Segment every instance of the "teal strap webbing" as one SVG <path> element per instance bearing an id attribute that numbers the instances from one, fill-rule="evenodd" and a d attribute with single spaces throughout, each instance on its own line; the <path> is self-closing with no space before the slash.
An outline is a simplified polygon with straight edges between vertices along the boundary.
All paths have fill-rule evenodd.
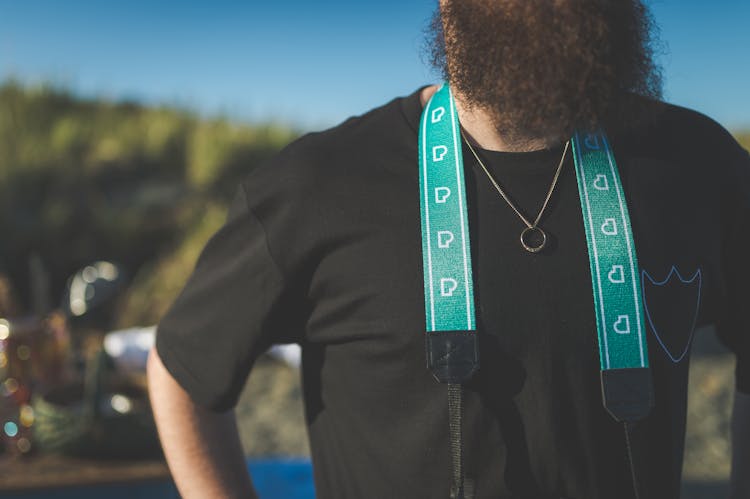
<path id="1" fill-rule="evenodd" d="M 648 367 L 648 359 L 641 296 L 640 276 L 627 206 L 615 160 L 606 137 L 600 133 L 584 135 L 576 132 L 572 141 L 580 200 L 586 234 L 591 271 L 594 306 L 597 326 L 601 370 Z"/>
<path id="2" fill-rule="evenodd" d="M 423 111 L 420 133 L 420 201 L 421 209 L 426 323 L 428 333 L 439 331 L 475 331 L 475 318 L 470 249 L 460 130 L 454 103 L 448 85 L 444 85 L 433 97 Z"/>

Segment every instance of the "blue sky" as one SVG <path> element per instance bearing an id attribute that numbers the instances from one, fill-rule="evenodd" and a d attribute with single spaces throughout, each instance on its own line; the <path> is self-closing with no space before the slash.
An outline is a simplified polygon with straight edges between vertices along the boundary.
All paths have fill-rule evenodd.
<path id="1" fill-rule="evenodd" d="M 12 76 L 26 82 L 55 81 L 83 95 L 181 105 L 208 115 L 222 114 L 248 121 L 274 120 L 310 129 L 328 126 L 437 79 L 421 57 L 423 33 L 437 0 L 382 0 L 375 2 L 333 0 L 157 1 L 133 0 L 118 3 L 89 0 L 0 0 L 0 80 Z M 666 51 L 659 59 L 665 68 L 666 100 L 698 109 L 732 129 L 750 127 L 750 0 L 656 0 L 649 2 L 660 28 Z"/>

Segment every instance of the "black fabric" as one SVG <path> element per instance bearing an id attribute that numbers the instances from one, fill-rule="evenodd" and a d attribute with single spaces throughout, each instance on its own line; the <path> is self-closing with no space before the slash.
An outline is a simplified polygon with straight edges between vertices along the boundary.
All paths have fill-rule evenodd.
<path id="1" fill-rule="evenodd" d="M 416 92 L 324 132 L 304 136 L 245 179 L 226 224 L 207 245 L 188 284 L 158 328 L 157 348 L 168 370 L 198 402 L 218 411 L 233 406 L 255 358 L 273 342 L 299 342 L 303 348 L 303 387 L 317 492 L 319 498 L 447 498 L 451 480 L 446 385 L 437 383 L 426 366 L 417 151 L 419 100 Z M 569 155 L 541 224 L 551 240 L 542 252 L 530 255 L 518 242 L 523 225 L 464 150 L 481 368 L 464 387 L 464 469 L 478 499 L 519 498 L 631 499 L 633 492 L 623 429 L 602 407 L 595 323 L 588 258 L 572 159 Z M 749 297 L 750 157 L 723 128 L 699 113 L 665 105 L 653 122 L 635 131 L 613 133 L 610 137 L 620 169 L 642 272 L 655 405 L 650 417 L 632 427 L 631 443 L 644 498 L 678 498 L 684 437 L 689 344 L 694 324 L 718 324 L 720 337 L 738 354 L 737 388 L 750 394 L 750 347 L 744 313 Z M 551 149 L 526 153 L 479 152 L 497 179 L 530 217 L 540 208 L 563 148 L 561 144 Z"/>

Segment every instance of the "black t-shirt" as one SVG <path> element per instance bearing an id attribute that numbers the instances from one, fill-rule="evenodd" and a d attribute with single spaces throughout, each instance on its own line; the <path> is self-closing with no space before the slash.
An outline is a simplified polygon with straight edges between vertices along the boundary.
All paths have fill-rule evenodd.
<path id="1" fill-rule="evenodd" d="M 304 398 L 318 498 L 447 498 L 450 481 L 447 391 L 425 368 L 425 330 L 417 151 L 420 102 L 416 92 L 324 132 L 305 135 L 248 176 L 240 188 L 225 225 L 207 244 L 187 285 L 158 328 L 157 349 L 167 369 L 198 403 L 219 411 L 234 406 L 255 358 L 274 343 L 298 342 L 302 345 Z M 596 329 L 586 242 L 572 159 L 569 153 L 556 189 L 540 224 L 550 237 L 548 249 L 533 255 L 518 243 L 523 223 L 500 197 L 464 147 L 481 369 L 466 386 L 463 426 L 466 476 L 475 481 L 477 499 L 518 498 L 631 499 L 633 494 L 623 429 L 602 407 Z M 654 377 L 655 407 L 650 416 L 634 426 L 632 443 L 637 476 L 649 498 L 678 498 L 683 451 L 689 347 L 695 325 L 717 323 L 720 336 L 738 356 L 737 388 L 750 393 L 750 346 L 743 312 L 749 298 L 750 264 L 746 258 L 750 231 L 750 157 L 722 127 L 698 113 L 666 104 L 648 126 L 610 135 L 628 204 L 642 275 L 649 355 Z M 536 217 L 562 153 L 562 144 L 547 150 L 524 153 L 478 151 L 493 174 L 528 217 Z"/>

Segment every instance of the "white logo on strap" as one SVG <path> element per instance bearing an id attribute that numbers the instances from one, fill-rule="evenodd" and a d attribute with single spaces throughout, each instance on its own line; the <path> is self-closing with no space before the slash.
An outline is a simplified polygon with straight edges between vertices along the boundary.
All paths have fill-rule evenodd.
<path id="1" fill-rule="evenodd" d="M 613 265 L 611 270 L 609 271 L 608 276 L 609 281 L 614 284 L 620 284 L 625 282 L 624 269 L 623 265 Z"/>
<path id="2" fill-rule="evenodd" d="M 439 204 L 445 203 L 451 194 L 451 189 L 447 187 L 436 187 L 435 190 L 435 202 Z"/>
<path id="3" fill-rule="evenodd" d="M 432 112 L 431 120 L 433 124 L 436 123 L 440 122 L 445 114 L 445 108 L 441 106 L 434 109 Z"/>
<path id="4" fill-rule="evenodd" d="M 454 234 L 450 231 L 438 231 L 438 244 L 439 248 L 449 248 L 451 243 L 454 241 Z"/>
<path id="5" fill-rule="evenodd" d="M 585 146 L 590 150 L 599 150 L 600 148 L 599 141 L 597 135 L 594 134 L 590 134 L 585 137 L 584 142 Z"/>
<path id="6" fill-rule="evenodd" d="M 438 145 L 433 147 L 433 162 L 441 162 L 447 154 L 448 150 L 447 146 L 443 145 Z"/>
<path id="7" fill-rule="evenodd" d="M 458 288 L 458 283 L 455 279 L 449 278 L 440 278 L 440 290 L 441 296 L 445 297 L 449 297 L 453 296 L 454 291 Z"/>
<path id="8" fill-rule="evenodd" d="M 617 321 L 613 324 L 613 328 L 616 333 L 624 335 L 630 333 L 630 324 L 628 315 L 619 315 Z"/>
<path id="9" fill-rule="evenodd" d="M 609 185 L 607 176 L 603 174 L 597 174 L 595 179 L 593 183 L 594 188 L 600 191 L 604 191 L 609 190 Z"/>
<path id="10" fill-rule="evenodd" d="M 613 236 L 618 234 L 617 224 L 615 218 L 606 218 L 601 227 L 601 232 L 608 236 Z"/>

